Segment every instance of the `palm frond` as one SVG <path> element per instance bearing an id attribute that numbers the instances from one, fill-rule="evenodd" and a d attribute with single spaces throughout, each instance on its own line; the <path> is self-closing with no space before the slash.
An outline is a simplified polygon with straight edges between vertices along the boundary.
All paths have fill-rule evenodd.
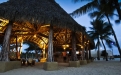
<path id="1" fill-rule="evenodd" d="M 111 39 L 106 39 L 108 40 L 104 40 L 106 41 L 106 45 L 110 48 L 112 49 L 114 45 L 115 46 L 116 46 L 115 42 Z"/>
<path id="2" fill-rule="evenodd" d="M 100 12 L 101 11 L 96 10 L 98 11 L 94 11 L 88 14 L 90 17 L 91 18 L 101 19 L 105 17 L 105 14 Z"/>
<path id="3" fill-rule="evenodd" d="M 120 20 L 115 20 L 116 25 L 117 24 L 120 24 Z"/>
<path id="4" fill-rule="evenodd" d="M 96 18 L 95 20 L 91 21 L 92 28 L 91 26 L 90 29 L 92 30 L 86 32 L 91 36 L 89 37 L 93 38 L 94 40 L 98 40 L 99 38 L 100 35 L 101 37 L 100 36 L 101 40 L 105 40 L 105 41 L 109 40 L 113 40 L 108 36 L 112 35 L 112 30 L 109 23 L 103 20 L 104 19 Z M 96 43 L 97 47 L 100 43 L 101 46 L 101 43 L 99 41 Z M 110 47 L 112 46 L 108 45 L 108 47 Z M 106 43 L 109 44 L 108 42 Z"/>
<path id="5" fill-rule="evenodd" d="M 98 13 L 99 15 L 99 11 L 96 11 L 92 12 L 88 14 L 90 17 L 90 18 L 94 18 L 97 17 Z"/>
<path id="6" fill-rule="evenodd" d="M 93 0 L 95 1 L 90 2 L 87 4 L 79 8 L 71 13 L 69 14 L 74 17 L 79 17 L 79 16 L 87 13 L 90 12 L 96 8 L 97 4 L 97 0 Z"/>

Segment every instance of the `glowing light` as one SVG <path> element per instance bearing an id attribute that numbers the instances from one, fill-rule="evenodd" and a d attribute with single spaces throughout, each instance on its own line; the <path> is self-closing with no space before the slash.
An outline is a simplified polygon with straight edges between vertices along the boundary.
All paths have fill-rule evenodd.
<path id="1" fill-rule="evenodd" d="M 83 46 L 80 47 L 83 48 Z"/>
<path id="2" fill-rule="evenodd" d="M 80 46 L 82 49 L 83 47 L 83 46 L 79 44 L 77 45 Z"/>
<path id="3" fill-rule="evenodd" d="M 0 22 L 1 20 L 0 25 L 0 33 L 3 33 L 4 32 L 4 28 L 3 27 L 7 25 L 9 22 L 9 20 L 5 19 L 1 19 L 0 17 Z"/>
<path id="4" fill-rule="evenodd" d="M 51 25 L 44 25 L 40 27 L 46 27 Z"/>
<path id="5" fill-rule="evenodd" d="M 76 51 L 76 54 L 79 54 L 79 51 Z"/>
<path id="6" fill-rule="evenodd" d="M 5 19 L 0 19 L 0 21 L 2 21 L 8 23 L 9 23 L 9 20 Z"/>
<path id="7" fill-rule="evenodd" d="M 22 37 L 18 37 L 17 41 L 19 42 L 23 42 L 23 38 Z"/>
<path id="8" fill-rule="evenodd" d="M 64 50 L 70 46 L 67 44 L 64 45 L 62 45 L 62 46 Z"/>
<path id="9" fill-rule="evenodd" d="M 36 38 L 36 34 L 32 37 Z"/>

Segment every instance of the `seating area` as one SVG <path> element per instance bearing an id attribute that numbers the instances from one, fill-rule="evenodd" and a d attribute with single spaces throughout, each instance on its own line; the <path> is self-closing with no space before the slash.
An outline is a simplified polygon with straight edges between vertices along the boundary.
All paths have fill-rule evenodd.
<path id="1" fill-rule="evenodd" d="M 29 59 L 21 59 L 21 65 L 24 66 L 34 66 L 35 64 L 35 60 L 31 58 L 27 58 Z"/>

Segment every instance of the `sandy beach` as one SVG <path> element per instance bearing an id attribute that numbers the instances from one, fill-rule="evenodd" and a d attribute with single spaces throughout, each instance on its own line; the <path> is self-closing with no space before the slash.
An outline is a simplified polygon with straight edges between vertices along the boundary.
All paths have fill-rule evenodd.
<path id="1" fill-rule="evenodd" d="M 43 70 L 43 68 L 42 63 L 36 63 L 36 65 L 34 66 L 27 66 L 27 67 L 25 66 L 18 69 L 11 70 L 3 73 L 0 73 L 0 75 L 121 75 L 121 62 L 117 61 L 96 61 L 92 62 L 86 65 L 83 65 L 77 68 L 73 67 L 68 67 L 68 63 L 59 63 L 59 67 L 58 70 L 52 71 L 47 71 Z"/>

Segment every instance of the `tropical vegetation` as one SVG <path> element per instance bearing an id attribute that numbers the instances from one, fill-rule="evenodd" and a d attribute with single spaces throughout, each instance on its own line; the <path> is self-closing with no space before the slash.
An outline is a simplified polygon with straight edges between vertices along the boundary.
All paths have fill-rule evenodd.
<path id="1" fill-rule="evenodd" d="M 120 10 L 120 3 L 118 3 L 118 0 L 91 0 L 91 1 L 87 3 L 87 4 L 83 6 L 78 9 L 77 9 L 71 13 L 71 15 L 77 17 L 81 15 L 83 15 L 87 13 L 93 12 L 94 13 L 90 15 L 93 17 L 96 16 L 98 18 L 103 18 L 105 16 L 107 19 L 110 25 L 110 27 L 112 30 L 112 32 L 114 36 L 117 47 L 120 55 L 121 57 L 121 52 L 119 44 L 116 36 L 115 31 L 114 31 L 110 21 L 109 16 L 113 16 L 111 15 L 114 14 L 114 11 L 117 10 L 119 19 L 120 21 L 121 14 L 119 10 Z M 81 1 L 85 1 L 83 0 L 72 0 L 76 2 Z M 86 1 L 88 0 L 84 0 Z M 100 12 L 97 12 L 98 11 Z"/>
<path id="2" fill-rule="evenodd" d="M 106 51 L 106 47 L 105 44 L 106 43 L 109 48 L 112 48 L 112 44 L 110 43 L 115 42 L 109 37 L 112 35 L 112 31 L 110 27 L 110 24 L 109 23 L 104 21 L 105 20 L 100 19 L 96 19 L 91 22 L 92 27 L 88 27 L 90 28 L 90 31 L 87 31 L 87 32 L 90 36 L 92 39 L 97 41 L 96 46 L 97 48 L 98 46 L 98 60 L 100 60 L 99 54 L 100 50 L 99 52 L 99 46 L 103 45 L 105 51 L 105 55 L 107 55 Z M 107 56 L 105 56 L 106 60 L 107 61 L 108 61 Z M 104 43 L 103 41 L 104 41 L 106 42 Z M 101 42 L 100 43 L 100 41 L 101 41 Z"/>

